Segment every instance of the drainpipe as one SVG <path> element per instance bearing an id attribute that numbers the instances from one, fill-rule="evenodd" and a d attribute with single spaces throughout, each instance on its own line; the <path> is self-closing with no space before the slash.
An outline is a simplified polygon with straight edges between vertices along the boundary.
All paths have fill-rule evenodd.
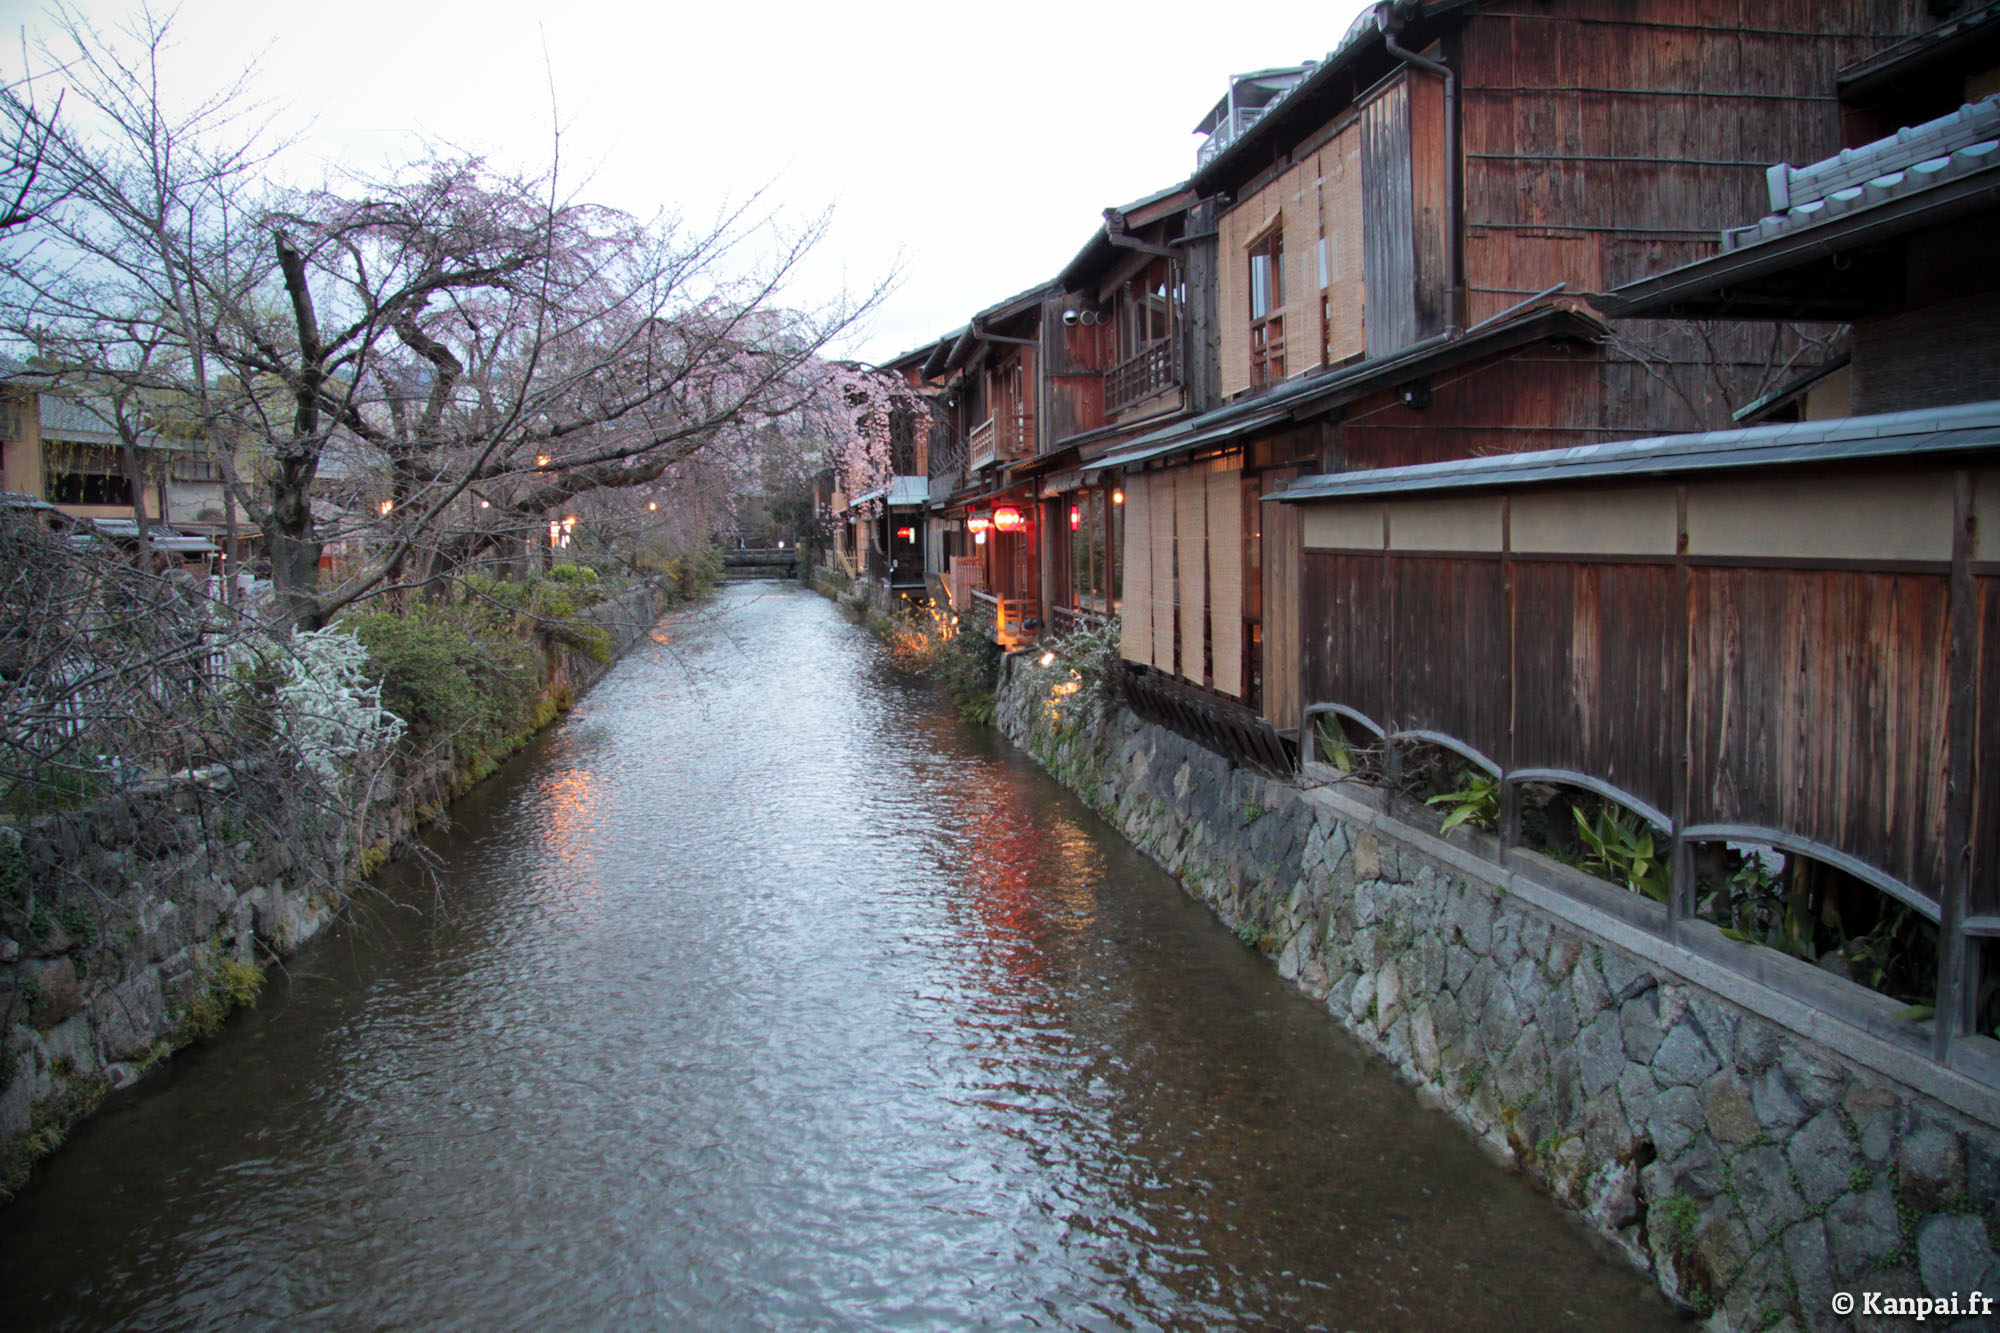
<path id="1" fill-rule="evenodd" d="M 1404 3 L 1378 3 L 1377 20 L 1382 32 L 1386 52 L 1407 64 L 1438 75 L 1444 80 L 1444 100 L 1449 287 L 1447 297 L 1446 336 L 1457 336 L 1464 331 L 1467 312 L 1467 292 L 1464 260 L 1463 215 L 1460 179 L 1461 152 L 1457 77 L 1447 65 L 1401 46 L 1395 36 L 1405 19 Z"/>

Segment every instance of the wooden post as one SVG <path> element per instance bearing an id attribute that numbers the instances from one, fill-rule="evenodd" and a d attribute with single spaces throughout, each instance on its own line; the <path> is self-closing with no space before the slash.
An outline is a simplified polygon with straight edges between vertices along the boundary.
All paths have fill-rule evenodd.
<path id="1" fill-rule="evenodd" d="M 1672 938 L 1686 934 L 1684 926 L 1696 913 L 1696 886 L 1693 867 L 1693 849 L 1685 837 L 1691 806 L 1692 717 L 1690 656 L 1693 650 L 1692 635 L 1691 574 L 1688 561 L 1687 487 L 1676 486 L 1676 526 L 1675 586 L 1679 612 L 1675 647 L 1671 734 L 1676 737 L 1678 751 L 1672 768 L 1671 822 L 1667 935 Z"/>
<path id="2" fill-rule="evenodd" d="M 1977 997 L 1964 923 L 1970 886 L 1972 849 L 1971 840 L 1977 694 L 1977 590 L 1970 571 L 1973 531 L 1972 479 L 1968 469 L 1955 471 L 1949 603 L 1948 696 L 1946 718 L 1947 787 L 1945 821 L 1945 876 L 1940 904 L 1939 937 L 1939 969 L 1932 1044 L 1933 1055 L 1941 1062 L 1947 1061 L 1952 1040 L 1971 1029 Z"/>

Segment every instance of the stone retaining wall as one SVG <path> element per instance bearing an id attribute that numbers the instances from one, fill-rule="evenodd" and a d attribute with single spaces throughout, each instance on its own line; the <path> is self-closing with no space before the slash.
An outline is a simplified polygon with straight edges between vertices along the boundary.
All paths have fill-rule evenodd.
<path id="1" fill-rule="evenodd" d="M 999 725 L 1131 840 L 1418 1088 L 1420 1099 L 1457 1117 L 1499 1157 L 1524 1169 L 1680 1302 L 1729 1330 L 1910 1327 L 1908 1319 L 1836 1318 L 1835 1292 L 1912 1296 L 2000 1291 L 2000 1102 L 1989 1088 L 1803 1006 L 1523 874 L 1494 864 L 1336 788 L 1266 780 L 1110 702 L 1079 707 L 1068 668 L 1015 657 L 1000 696 Z"/>
<path id="2" fill-rule="evenodd" d="M 355 827 L 327 810 L 284 799 L 271 775 L 214 767 L 175 779 L 137 784 L 98 804 L 37 817 L 0 841 L 0 890 L 36 905 L 32 918 L 10 910 L 0 931 L 0 1202 L 18 1187 L 32 1162 L 59 1144 L 70 1123 L 171 1050 L 216 1025 L 231 1007 L 256 995 L 263 964 L 309 941 L 337 916 L 359 874 L 379 863 L 379 853 L 357 847 Z M 466 781 L 447 758 L 427 764 L 403 762 L 371 812 L 371 822 L 401 836 L 441 808 Z M 582 616 L 612 636 L 615 659 L 650 633 L 660 604 L 658 590 L 642 585 Z M 553 643 L 545 656 L 545 698 L 567 700 L 600 677 L 608 664 Z"/>

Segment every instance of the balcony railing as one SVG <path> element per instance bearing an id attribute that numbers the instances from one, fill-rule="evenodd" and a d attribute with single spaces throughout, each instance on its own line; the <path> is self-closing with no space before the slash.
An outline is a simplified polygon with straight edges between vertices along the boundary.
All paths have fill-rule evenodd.
<path id="1" fill-rule="evenodd" d="M 968 469 L 973 470 L 992 464 L 996 457 L 994 418 L 989 417 L 971 431 L 968 446 Z"/>
<path id="2" fill-rule="evenodd" d="M 1019 409 L 999 411 L 973 429 L 968 439 L 968 470 L 975 470 L 998 461 L 1018 458 L 1034 453 L 1034 418 L 1031 411 L 1024 407 Z"/>
<path id="3" fill-rule="evenodd" d="M 1116 413 L 1179 385 L 1182 377 L 1182 360 L 1179 339 L 1169 338 L 1154 343 L 1112 368 L 1106 375 L 1105 394 L 1105 411 Z"/>
<path id="4" fill-rule="evenodd" d="M 1051 631 L 1059 635 L 1065 635 L 1079 631 L 1100 629 L 1109 622 L 1110 618 L 1106 613 L 1086 608 L 1057 606 L 1051 609 L 1049 618 Z"/>

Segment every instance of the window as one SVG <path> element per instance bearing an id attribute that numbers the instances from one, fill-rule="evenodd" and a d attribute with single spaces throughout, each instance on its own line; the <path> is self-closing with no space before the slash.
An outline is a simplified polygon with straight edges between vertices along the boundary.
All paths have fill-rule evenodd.
<path id="1" fill-rule="evenodd" d="M 111 449 L 54 442 L 44 444 L 45 489 L 48 501 L 57 504 L 126 506 L 132 504 L 132 486 L 115 452 Z"/>
<path id="2" fill-rule="evenodd" d="M 1322 236 L 1317 243 L 1317 256 L 1320 324 L 1320 343 L 1319 362 L 1324 366 L 1332 363 L 1331 341 L 1330 259 L 1328 238 Z"/>
<path id="3" fill-rule="evenodd" d="M 1253 386 L 1269 385 L 1283 379 L 1286 375 L 1282 311 L 1284 288 L 1284 256 L 1282 230 L 1274 227 L 1251 245 L 1248 256 L 1249 270 L 1251 381 Z"/>
<path id="4" fill-rule="evenodd" d="M 1154 259 L 1145 271 L 1122 286 L 1119 316 L 1120 360 L 1130 359 L 1171 336 L 1175 292 L 1166 258 Z"/>

